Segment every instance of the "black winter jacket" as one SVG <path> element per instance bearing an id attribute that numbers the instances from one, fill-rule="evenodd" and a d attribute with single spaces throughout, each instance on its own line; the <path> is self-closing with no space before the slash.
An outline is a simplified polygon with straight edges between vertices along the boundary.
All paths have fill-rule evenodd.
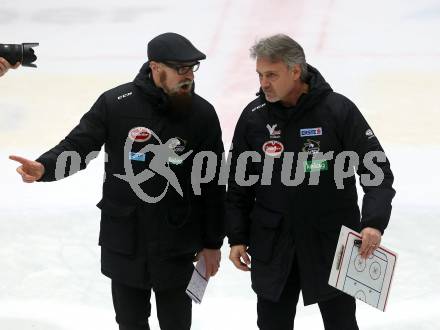
<path id="1" fill-rule="evenodd" d="M 58 156 L 65 151 L 76 151 L 81 157 L 81 169 L 86 167 L 86 158 L 93 151 L 99 151 L 104 143 L 107 157 L 105 165 L 105 178 L 103 186 L 103 198 L 97 205 L 101 210 L 101 221 L 99 241 L 102 253 L 101 264 L 103 273 L 111 278 L 132 286 L 143 287 L 153 286 L 164 287 L 174 286 L 187 281 L 192 269 L 184 262 L 179 266 L 182 257 L 191 258 L 203 248 L 220 248 L 224 237 L 224 188 L 215 181 L 201 185 L 202 193 L 199 197 L 193 193 L 190 180 L 193 157 L 198 151 L 213 151 L 220 161 L 223 150 L 219 121 L 212 105 L 193 92 L 191 110 L 186 116 L 171 110 L 168 96 L 155 86 L 150 76 L 150 70 L 146 62 L 134 81 L 117 87 L 103 93 L 68 136 L 52 149 L 36 159 L 45 166 L 45 173 L 41 181 L 52 181 L 56 179 L 56 164 Z M 128 156 L 135 175 L 147 169 L 153 155 L 150 151 L 142 155 L 135 154 L 148 144 L 159 144 L 154 136 L 144 136 L 134 142 L 130 152 L 124 151 L 124 144 L 128 136 L 137 127 L 147 128 L 155 133 L 163 143 L 172 138 L 177 138 L 181 145 L 175 151 L 180 154 L 193 150 L 192 154 L 180 164 L 169 162 L 169 168 L 176 174 L 183 192 L 183 198 L 170 186 L 160 202 L 149 204 L 140 199 L 127 182 L 114 175 L 125 174 L 124 161 Z M 148 196 L 158 196 L 165 191 L 167 179 L 157 174 L 139 185 Z M 64 174 L 69 176 L 70 165 L 68 161 Z"/>
<path id="2" fill-rule="evenodd" d="M 379 186 L 367 186 L 361 183 L 364 193 L 361 218 L 357 203 L 358 199 L 354 175 L 343 180 L 344 188 L 338 189 L 334 179 L 335 156 L 344 151 L 354 151 L 359 155 L 360 163 L 356 169 L 359 175 L 371 173 L 363 164 L 364 155 L 370 151 L 383 151 L 380 143 L 355 105 L 345 97 L 332 91 L 329 85 L 317 70 L 309 65 L 309 92 L 301 96 L 297 105 L 291 108 L 285 108 L 279 103 L 266 102 L 263 92 L 245 108 L 236 126 L 232 144 L 231 169 L 227 195 L 226 222 L 227 234 L 231 245 L 244 244 L 248 246 L 252 259 L 251 275 L 253 288 L 257 294 L 274 301 L 278 300 L 290 271 L 294 256 L 298 260 L 304 304 L 309 304 L 334 297 L 338 292 L 327 284 L 341 224 L 357 230 L 367 227 L 376 228 L 383 232 L 387 226 L 391 212 L 391 201 L 396 193 L 392 187 L 393 177 L 388 160 L 375 163 L 385 175 Z M 262 184 L 261 180 L 250 186 L 241 186 L 236 182 L 235 169 L 238 157 L 243 151 L 257 151 L 261 156 L 261 162 L 247 162 L 247 174 L 261 177 L 265 158 L 274 161 L 271 184 Z M 281 176 L 283 159 L 287 152 L 294 152 L 290 174 L 292 180 L 300 171 L 305 178 L 301 184 L 288 186 L 282 183 Z M 334 151 L 334 158 L 328 161 L 312 160 L 313 155 L 319 158 L 317 152 L 325 152 Z M 319 184 L 309 185 L 310 176 L 319 172 Z M 297 162 L 299 152 L 307 153 L 308 160 Z"/>

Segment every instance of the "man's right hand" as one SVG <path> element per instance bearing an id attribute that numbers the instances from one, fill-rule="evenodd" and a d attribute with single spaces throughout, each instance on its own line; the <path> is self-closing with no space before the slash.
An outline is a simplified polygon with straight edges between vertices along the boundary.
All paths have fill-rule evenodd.
<path id="1" fill-rule="evenodd" d="M 27 183 L 32 183 L 40 179 L 43 175 L 45 171 L 43 164 L 17 156 L 12 155 L 8 158 L 18 162 L 22 165 L 15 170 L 21 175 L 23 181 Z"/>
<path id="2" fill-rule="evenodd" d="M 249 268 L 250 262 L 251 264 L 250 258 L 246 251 L 247 247 L 246 245 L 233 245 L 235 246 L 231 246 L 231 248 L 229 258 L 233 263 L 235 267 L 243 271 L 250 271 L 250 266 Z"/>

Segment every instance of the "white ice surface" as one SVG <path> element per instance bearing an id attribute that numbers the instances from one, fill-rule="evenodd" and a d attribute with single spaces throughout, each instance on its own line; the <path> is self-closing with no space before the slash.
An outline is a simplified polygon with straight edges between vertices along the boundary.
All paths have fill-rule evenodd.
<path id="1" fill-rule="evenodd" d="M 30 1 L 0 2 L 0 43 L 37 42 L 38 70 L 21 68 L 0 78 L 0 330 L 87 330 L 116 330 L 108 279 L 100 274 L 98 245 L 99 214 L 95 204 L 99 201 L 103 174 L 102 155 L 91 163 L 87 170 L 59 182 L 25 185 L 15 173 L 16 164 L 6 158 L 13 153 L 33 159 L 63 138 L 104 90 L 132 79 L 146 58 L 146 42 L 154 36 L 165 31 L 175 31 L 188 37 L 209 56 L 196 75 L 197 91 L 215 105 L 223 127 L 225 144 L 229 144 L 236 120 L 241 110 L 253 97 L 258 85 L 253 63 L 246 52 L 255 39 L 276 32 L 288 33 L 303 45 L 309 62 L 319 69 L 335 90 L 351 98 L 359 107 L 379 137 L 390 159 L 395 176 L 396 195 L 390 224 L 382 242 L 400 254 L 387 311 L 383 313 L 363 304 L 358 304 L 358 319 L 361 329 L 439 330 L 440 259 L 438 234 L 440 230 L 438 200 L 440 148 L 438 92 L 440 67 L 440 4 L 436 0 L 406 1 L 389 0 L 385 1 L 322 0 L 300 1 L 273 0 L 151 1 Z M 224 247 L 220 274 L 211 280 L 202 305 L 194 305 L 193 329 L 256 329 L 256 298 L 250 287 L 249 274 L 234 270 L 227 258 L 228 248 Z M 323 329 L 317 306 L 304 307 L 299 303 L 296 321 L 297 329 Z M 151 323 L 153 329 L 159 329 L 153 308 Z"/>

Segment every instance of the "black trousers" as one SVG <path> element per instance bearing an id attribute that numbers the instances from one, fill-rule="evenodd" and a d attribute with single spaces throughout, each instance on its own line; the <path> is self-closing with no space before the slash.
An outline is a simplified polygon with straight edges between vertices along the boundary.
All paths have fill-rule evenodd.
<path id="1" fill-rule="evenodd" d="M 150 301 L 151 293 L 151 289 L 146 290 L 131 287 L 112 281 L 112 291 L 113 303 L 116 315 L 116 321 L 119 325 L 119 330 L 149 330 L 148 319 L 151 313 L 151 306 Z M 157 315 L 161 330 L 190 330 L 191 324 L 192 302 L 185 292 L 186 287 L 180 287 L 174 289 L 155 291 Z"/>
<path id="2" fill-rule="evenodd" d="M 300 282 L 298 266 L 296 260 L 294 260 L 291 272 L 285 287 L 278 302 L 273 302 L 258 296 L 257 307 L 257 311 L 258 317 L 257 324 L 260 330 L 290 330 L 294 329 L 294 320 L 296 313 L 296 306 L 299 298 L 300 288 Z M 357 324 L 355 315 L 356 307 L 354 298 L 346 294 L 342 294 L 335 298 L 322 302 L 318 303 L 324 325 L 325 330 L 359 330 Z"/>

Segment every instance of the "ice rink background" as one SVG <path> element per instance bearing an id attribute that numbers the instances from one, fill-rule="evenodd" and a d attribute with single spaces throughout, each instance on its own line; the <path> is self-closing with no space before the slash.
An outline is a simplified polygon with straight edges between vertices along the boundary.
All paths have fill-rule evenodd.
<path id="1" fill-rule="evenodd" d="M 23 1 L 8 2 L 1 0 L 0 5 L 0 43 L 37 42 L 38 69 L 19 68 L 0 79 L 0 330 L 50 330 L 97 329 L 116 330 L 108 280 L 100 274 L 98 238 L 99 214 L 95 204 L 99 201 L 103 174 L 102 156 L 90 164 L 87 170 L 59 182 L 48 184 L 23 184 L 15 172 L 16 164 L 6 158 L 11 153 L 33 158 L 54 145 L 68 133 L 103 91 L 133 79 L 146 57 L 146 42 L 157 34 L 172 31 L 184 34 L 209 56 L 196 74 L 196 90 L 215 105 L 223 127 L 225 144 L 229 144 L 235 123 L 243 107 L 253 98 L 258 86 L 253 61 L 248 58 L 248 48 L 257 38 L 278 32 L 289 34 L 303 45 L 309 63 L 318 68 L 334 90 L 347 96 L 356 103 L 373 128 L 388 154 L 395 176 L 396 195 L 391 221 L 382 243 L 400 254 L 387 312 L 383 313 L 358 302 L 358 318 L 361 329 L 439 329 L 440 277 L 439 226 L 440 147 L 438 94 L 440 90 L 440 46 L 438 42 L 440 30 L 440 2 L 431 0 L 410 1 L 288 0 L 134 1 Z M 255 296 L 250 288 L 249 274 L 234 270 L 227 259 L 228 248 L 224 246 L 221 273 L 211 281 L 204 303 L 193 307 L 193 329 L 256 329 Z M 323 329 L 317 306 L 304 307 L 300 301 L 296 321 L 297 329 Z M 153 307 L 151 322 L 153 330 L 158 328 Z"/>

